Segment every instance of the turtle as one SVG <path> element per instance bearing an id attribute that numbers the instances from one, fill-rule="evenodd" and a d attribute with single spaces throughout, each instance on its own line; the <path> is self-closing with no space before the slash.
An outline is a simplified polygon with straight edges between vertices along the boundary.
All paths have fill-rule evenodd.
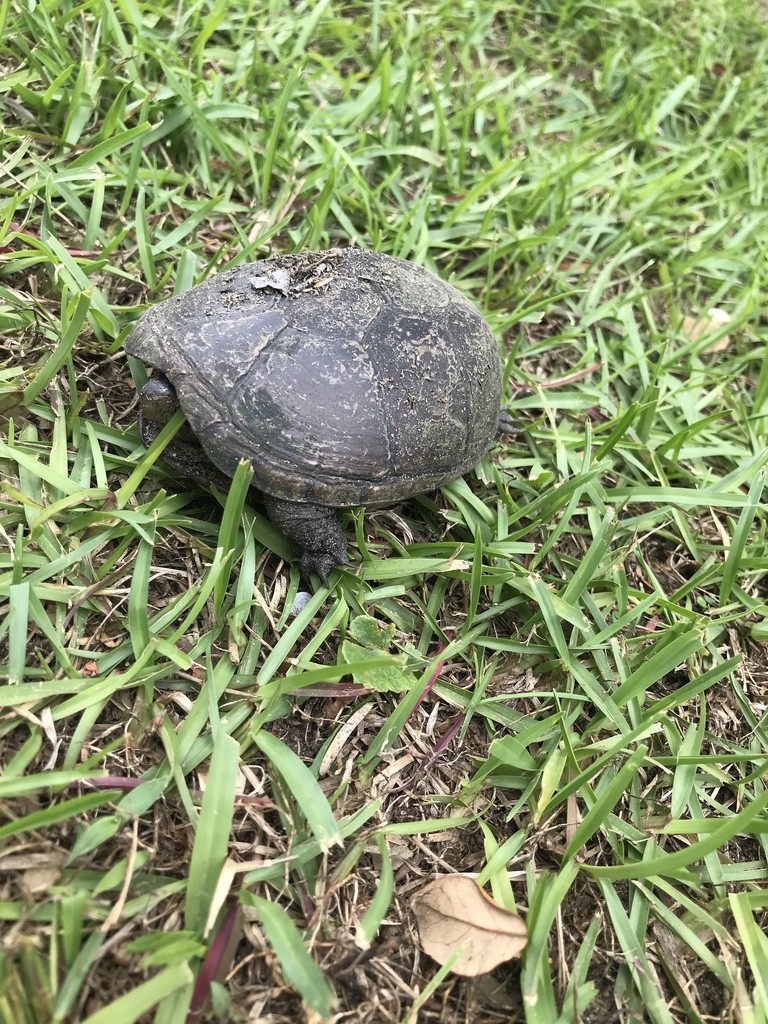
<path id="1" fill-rule="evenodd" d="M 334 248 L 324 251 L 280 254 L 220 272 L 188 291 L 162 301 L 145 312 L 126 341 L 125 350 L 154 371 L 140 393 L 139 432 L 144 445 L 149 445 L 180 406 L 187 422 L 163 452 L 164 461 L 198 483 L 226 487 L 240 460 L 249 460 L 270 520 L 300 549 L 302 580 L 316 572 L 325 585 L 332 567 L 347 565 L 347 541 L 336 512 L 346 507 L 386 507 L 461 477 L 486 454 L 499 430 L 509 430 L 509 415 L 502 410 L 502 373 L 498 345 L 486 320 L 462 292 L 419 264 L 360 248 Z"/>

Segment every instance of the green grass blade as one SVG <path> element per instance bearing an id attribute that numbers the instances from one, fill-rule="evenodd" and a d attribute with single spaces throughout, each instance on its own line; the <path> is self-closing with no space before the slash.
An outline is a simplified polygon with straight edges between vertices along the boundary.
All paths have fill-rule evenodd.
<path id="1" fill-rule="evenodd" d="M 191 996 L 192 972 L 186 963 L 167 968 L 132 991 L 114 1001 L 108 1006 L 83 1019 L 83 1024 L 113 1024 L 116 1019 L 127 1024 L 132 1024 L 148 1011 L 172 994 L 179 998 L 182 990 L 188 989 Z"/>
<path id="2" fill-rule="evenodd" d="M 585 866 L 584 870 L 600 879 L 620 879 L 643 878 L 653 875 L 675 877 L 683 869 L 700 860 L 706 855 L 717 850 L 737 834 L 749 834 L 752 823 L 756 821 L 768 806 L 768 790 L 757 797 L 753 798 L 747 806 L 731 817 L 726 817 L 723 821 L 697 842 L 675 853 L 646 858 L 640 863 L 609 866 Z"/>
<path id="3" fill-rule="evenodd" d="M 766 471 L 762 469 L 755 477 L 749 489 L 748 500 L 741 512 L 724 562 L 719 592 L 719 601 L 722 606 L 728 601 L 737 579 L 740 563 L 747 545 L 749 534 L 752 529 L 757 509 L 765 487 Z"/>
<path id="4" fill-rule="evenodd" d="M 588 841 L 603 824 L 607 816 L 625 792 L 647 755 L 648 747 L 642 744 L 633 752 L 608 785 L 603 786 L 592 806 L 577 827 L 563 855 L 565 861 L 573 857 Z"/>
<path id="5" fill-rule="evenodd" d="M 241 901 L 257 910 L 264 931 L 276 955 L 286 982 L 295 989 L 322 1020 L 327 1021 L 332 1017 L 335 1001 L 335 995 L 329 983 L 308 950 L 298 929 L 282 907 L 254 894 L 245 892 L 241 894 Z"/>
<path id="6" fill-rule="evenodd" d="M 194 844 L 190 861 L 184 914 L 185 928 L 201 936 L 213 923 L 209 917 L 228 850 L 233 812 L 239 759 L 239 745 L 234 739 L 219 730 L 214 747 L 199 816 L 196 824 Z"/>
<path id="7" fill-rule="evenodd" d="M 381 859 L 381 868 L 375 892 L 360 921 L 357 933 L 357 940 L 363 949 L 368 948 L 378 933 L 391 905 L 394 892 L 394 874 L 392 862 L 385 836 L 379 832 L 375 837 Z"/>
<path id="8" fill-rule="evenodd" d="M 294 752 L 274 736 L 263 730 L 258 730 L 253 737 L 255 743 L 268 759 L 283 780 L 303 814 L 322 851 L 326 852 L 333 846 L 343 842 L 339 826 L 335 819 L 331 808 L 315 777 Z"/>
<path id="9" fill-rule="evenodd" d="M 556 875 L 542 874 L 536 881 L 529 899 L 529 910 L 527 918 L 528 941 L 523 954 L 523 964 L 521 976 L 521 986 L 527 1024 L 549 1024 L 556 1019 L 557 1013 L 549 965 L 547 942 L 549 931 L 564 897 L 575 880 L 578 870 L 576 865 L 572 862 L 563 867 Z"/>

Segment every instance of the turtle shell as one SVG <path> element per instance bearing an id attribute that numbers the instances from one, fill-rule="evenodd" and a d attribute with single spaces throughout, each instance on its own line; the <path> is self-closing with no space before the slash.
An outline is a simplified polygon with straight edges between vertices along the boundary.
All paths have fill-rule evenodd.
<path id="1" fill-rule="evenodd" d="M 387 504 L 434 488 L 464 474 L 486 453 L 496 433 L 502 393 L 501 370 L 497 344 L 484 318 L 460 292 L 420 266 L 392 257 L 355 248 L 278 256 L 225 271 L 189 291 L 162 302 L 144 314 L 125 345 L 127 352 L 164 373 L 174 386 L 186 418 L 210 460 L 230 477 L 242 458 L 252 462 L 255 486 L 277 498 L 336 507 Z"/>

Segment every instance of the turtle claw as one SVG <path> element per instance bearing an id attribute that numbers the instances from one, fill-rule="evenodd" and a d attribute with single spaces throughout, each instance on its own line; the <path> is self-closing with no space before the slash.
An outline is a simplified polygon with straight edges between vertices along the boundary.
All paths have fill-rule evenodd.
<path id="1" fill-rule="evenodd" d="M 351 565 L 345 554 L 322 552 L 304 551 L 300 558 L 301 580 L 308 582 L 312 573 L 318 576 L 325 587 L 330 587 L 328 575 L 331 570 L 338 566 L 347 566 Z"/>
<path id="2" fill-rule="evenodd" d="M 505 408 L 499 412 L 497 433 L 508 435 L 524 433 L 525 425 L 523 420 L 513 417 Z"/>

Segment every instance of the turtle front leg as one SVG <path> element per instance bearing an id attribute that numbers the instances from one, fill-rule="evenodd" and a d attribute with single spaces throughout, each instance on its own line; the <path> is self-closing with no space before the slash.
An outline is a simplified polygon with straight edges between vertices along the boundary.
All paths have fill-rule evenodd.
<path id="1" fill-rule="evenodd" d="M 328 574 L 335 566 L 350 564 L 347 558 L 347 539 L 342 530 L 335 510 L 323 506 L 287 501 L 265 495 L 264 500 L 270 520 L 290 539 L 298 546 L 301 552 L 300 562 L 302 579 L 308 582 L 311 572 L 317 573 L 324 585 L 329 587 Z"/>
<path id="2" fill-rule="evenodd" d="M 165 447 L 162 458 L 165 463 L 202 486 L 214 485 L 226 491 L 231 482 L 208 458 L 189 425 L 185 423 L 177 434 Z M 155 371 L 139 393 L 138 431 L 143 442 L 148 448 L 179 408 L 180 404 L 175 390 L 169 379 L 159 371 Z"/>

